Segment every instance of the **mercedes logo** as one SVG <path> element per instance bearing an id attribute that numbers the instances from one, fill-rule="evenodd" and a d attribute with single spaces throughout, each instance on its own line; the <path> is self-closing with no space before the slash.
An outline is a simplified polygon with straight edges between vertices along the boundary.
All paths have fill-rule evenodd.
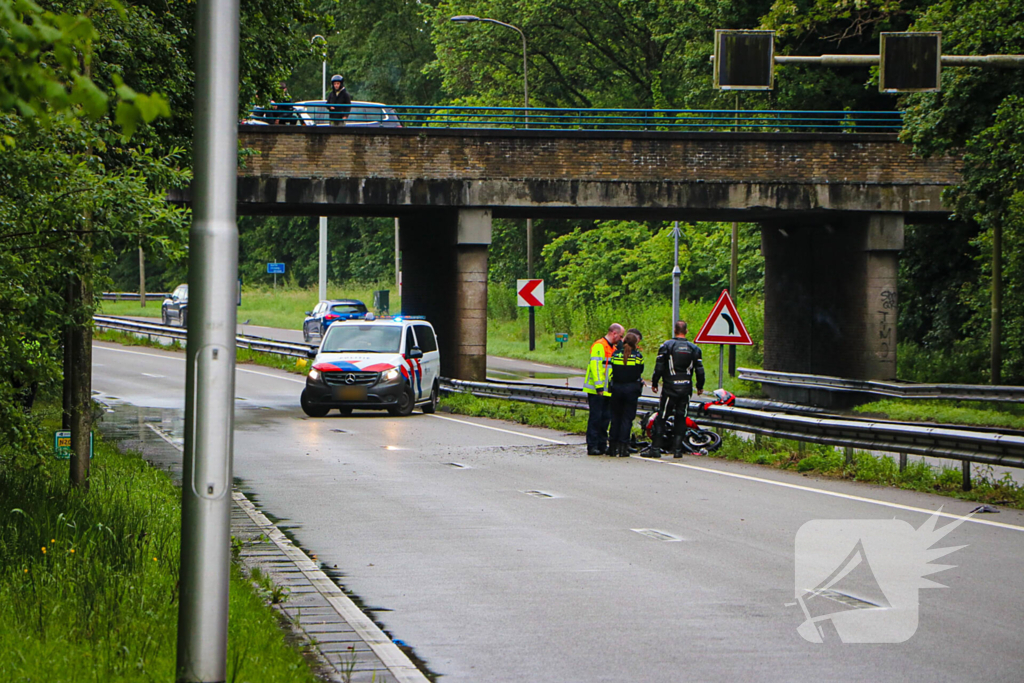
<path id="1" fill-rule="evenodd" d="M 349 385 L 351 385 L 355 383 L 356 379 L 354 375 L 352 374 L 348 374 L 345 378 L 345 383 Z"/>

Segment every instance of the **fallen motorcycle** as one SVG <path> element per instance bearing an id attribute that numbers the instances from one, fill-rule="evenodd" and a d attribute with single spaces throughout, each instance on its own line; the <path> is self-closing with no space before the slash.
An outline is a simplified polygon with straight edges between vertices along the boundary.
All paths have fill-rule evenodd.
<path id="1" fill-rule="evenodd" d="M 703 428 L 692 418 L 688 415 L 686 419 L 685 431 L 683 441 L 686 446 L 691 452 L 705 454 L 715 451 L 721 446 L 722 437 L 716 433 Z M 718 389 L 711 393 L 715 398 L 711 401 L 706 401 L 699 410 L 705 413 L 708 405 L 720 405 L 731 406 L 735 404 L 735 395 L 724 389 Z M 645 436 L 653 442 L 655 424 L 658 417 L 658 411 L 652 411 L 644 415 L 641 420 Z M 675 432 L 674 415 L 669 415 L 665 422 L 662 444 L 672 444 Z"/>

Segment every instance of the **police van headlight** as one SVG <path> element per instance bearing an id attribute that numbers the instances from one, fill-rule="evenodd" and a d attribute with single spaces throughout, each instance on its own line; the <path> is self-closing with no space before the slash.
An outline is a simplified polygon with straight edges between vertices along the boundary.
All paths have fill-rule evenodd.
<path id="1" fill-rule="evenodd" d="M 308 374 L 308 378 L 313 381 L 317 381 L 320 377 L 320 373 L 316 368 L 312 368 Z"/>
<path id="2" fill-rule="evenodd" d="M 401 376 L 400 372 L 397 368 L 393 368 L 384 374 L 384 380 L 388 382 L 395 381 Z"/>

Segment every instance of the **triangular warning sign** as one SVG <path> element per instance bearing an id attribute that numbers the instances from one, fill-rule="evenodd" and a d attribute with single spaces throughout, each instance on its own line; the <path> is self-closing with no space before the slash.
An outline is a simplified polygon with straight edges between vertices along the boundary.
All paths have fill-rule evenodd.
<path id="1" fill-rule="evenodd" d="M 739 316 L 734 304 L 729 295 L 728 290 L 723 290 L 711 312 L 694 341 L 696 343 L 706 343 L 740 345 L 752 345 L 753 343 Z"/>

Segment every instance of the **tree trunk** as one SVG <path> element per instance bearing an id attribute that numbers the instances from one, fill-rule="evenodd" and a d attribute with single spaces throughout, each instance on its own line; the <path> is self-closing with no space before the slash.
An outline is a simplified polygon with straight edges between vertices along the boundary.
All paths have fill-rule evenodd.
<path id="1" fill-rule="evenodd" d="M 72 387 L 73 365 L 73 331 L 74 285 L 70 278 L 65 289 L 65 323 L 63 329 L 63 360 L 62 405 L 62 430 L 71 430 L 71 421 L 73 398 Z"/>
<path id="2" fill-rule="evenodd" d="M 88 490 L 90 461 L 90 438 L 92 430 L 91 377 L 91 359 L 92 325 L 90 313 L 93 293 L 90 273 L 86 272 L 76 279 L 74 289 L 77 312 L 71 334 L 72 339 L 71 348 L 71 418 L 70 422 L 71 436 L 70 481 L 73 485 Z"/>

